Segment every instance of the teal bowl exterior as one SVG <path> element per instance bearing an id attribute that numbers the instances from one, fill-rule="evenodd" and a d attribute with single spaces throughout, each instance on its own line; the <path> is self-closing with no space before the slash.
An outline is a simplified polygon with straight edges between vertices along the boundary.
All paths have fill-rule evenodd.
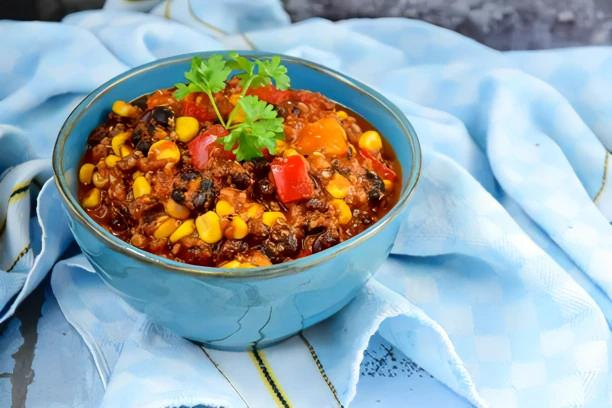
<path id="1" fill-rule="evenodd" d="M 390 102 L 380 94 L 363 84 L 322 66 L 293 57 L 281 56 L 292 80 L 292 87 L 320 92 L 364 117 L 381 132 L 392 147 L 403 170 L 401 194 L 397 204 L 382 219 L 356 237 L 319 253 L 290 262 L 260 268 L 234 269 L 203 267 L 176 262 L 141 250 L 113 236 L 91 219 L 80 206 L 76 197 L 78 167 L 89 134 L 105 117 L 114 100 L 130 100 L 160 88 L 169 87 L 183 80 L 183 74 L 189 67 L 191 56 L 223 53 L 227 51 L 217 51 L 171 57 L 138 67 L 116 77 L 94 91 L 79 104 L 67 119 L 58 136 L 53 155 L 55 177 L 75 239 L 101 278 L 128 303 L 155 321 L 182 336 L 216 348 L 238 350 L 266 346 L 290 336 L 332 315 L 348 303 L 388 256 L 420 173 L 421 155 L 417 137 L 404 115 Z M 255 57 L 265 57 L 271 55 L 263 52 L 240 52 Z"/>

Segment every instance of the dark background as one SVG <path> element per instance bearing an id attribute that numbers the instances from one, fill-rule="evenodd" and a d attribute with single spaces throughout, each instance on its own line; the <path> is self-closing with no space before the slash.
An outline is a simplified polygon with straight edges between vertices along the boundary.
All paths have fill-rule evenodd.
<path id="1" fill-rule="evenodd" d="M 533 49 L 582 45 L 612 45 L 612 0 L 401 0 L 282 0 L 293 21 L 297 21 L 314 16 L 320 16 L 334 20 L 355 17 L 400 16 L 424 20 L 459 32 L 497 49 Z M 1 0 L 0 18 L 27 20 L 59 20 L 66 14 L 83 9 L 100 8 L 105 0 Z"/>

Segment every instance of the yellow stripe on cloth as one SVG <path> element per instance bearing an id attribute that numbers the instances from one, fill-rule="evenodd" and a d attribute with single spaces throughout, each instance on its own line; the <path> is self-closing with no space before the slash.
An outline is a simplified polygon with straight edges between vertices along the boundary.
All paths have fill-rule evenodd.
<path id="1" fill-rule="evenodd" d="M 266 356 L 264 351 L 253 348 L 253 350 L 248 353 L 252 361 L 258 369 L 263 382 L 266 387 L 279 407 L 290 408 L 291 405 L 279 382 L 267 361 Z"/>
<path id="2" fill-rule="evenodd" d="M 9 201 L 8 203 L 9 205 L 22 199 L 26 196 L 26 194 L 28 191 L 31 184 L 31 180 L 28 180 L 28 181 L 20 183 L 17 184 L 13 189 L 9 197 Z"/>
<path id="3" fill-rule="evenodd" d="M 29 252 L 31 248 L 31 244 L 27 244 L 20 252 L 12 263 L 6 270 L 6 272 L 11 272 L 23 257 Z"/>
<path id="4" fill-rule="evenodd" d="M 328 387 L 339 407 L 344 408 L 339 398 L 335 387 L 329 378 L 314 348 L 304 335 L 303 332 L 299 332 L 299 336 L 304 343 L 308 350 L 322 378 Z"/>
<path id="5" fill-rule="evenodd" d="M 197 14 L 193 8 L 191 2 L 191 0 L 187 0 L 188 11 L 192 18 L 203 25 L 205 27 L 217 33 L 218 34 L 224 35 L 228 35 L 228 33 L 222 29 L 206 21 L 199 16 Z"/>
<path id="6" fill-rule="evenodd" d="M 612 152 L 606 152 L 606 155 L 603 168 L 603 172 L 600 187 L 594 197 L 593 200 L 601 212 L 608 221 L 612 221 L 612 186 L 610 182 L 612 179 Z"/>

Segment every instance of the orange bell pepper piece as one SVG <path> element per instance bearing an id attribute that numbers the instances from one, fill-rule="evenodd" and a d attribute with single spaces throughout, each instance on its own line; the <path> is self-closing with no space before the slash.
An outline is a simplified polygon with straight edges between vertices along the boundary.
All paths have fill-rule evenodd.
<path id="1" fill-rule="evenodd" d="M 336 117 L 326 117 L 314 122 L 307 124 L 300 132 L 295 147 L 301 154 L 308 155 L 318 151 L 327 156 L 333 157 L 342 156 L 347 153 L 348 147 L 346 133 L 338 121 Z"/>

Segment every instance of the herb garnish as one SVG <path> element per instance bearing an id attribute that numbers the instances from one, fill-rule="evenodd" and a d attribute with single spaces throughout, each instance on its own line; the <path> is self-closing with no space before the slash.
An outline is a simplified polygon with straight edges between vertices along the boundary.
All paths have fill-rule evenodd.
<path id="1" fill-rule="evenodd" d="M 286 67 L 281 64 L 280 57 L 274 56 L 269 59 L 249 59 L 234 52 L 229 54 L 226 60 L 223 55 L 214 55 L 206 59 L 198 57 L 193 57 L 190 70 L 185 73 L 188 84 L 176 83 L 175 99 L 180 100 L 194 92 L 202 92 L 207 95 L 220 123 L 229 131 L 228 135 L 220 139 L 224 146 L 225 150 L 232 150 L 238 161 L 254 159 L 263 155 L 262 149 L 267 148 L 271 153 L 275 152 L 276 140 L 284 138 L 283 123 L 283 118 L 278 116 L 273 106 L 255 96 L 245 94 L 249 89 L 268 85 L 274 83 L 275 87 L 282 90 L 287 89 L 290 83 Z M 235 76 L 240 79 L 242 90 L 239 99 L 226 122 L 220 113 L 215 100 L 214 94 L 223 90 L 232 71 L 236 71 Z M 244 113 L 244 120 L 240 123 L 232 124 L 240 110 Z"/>

